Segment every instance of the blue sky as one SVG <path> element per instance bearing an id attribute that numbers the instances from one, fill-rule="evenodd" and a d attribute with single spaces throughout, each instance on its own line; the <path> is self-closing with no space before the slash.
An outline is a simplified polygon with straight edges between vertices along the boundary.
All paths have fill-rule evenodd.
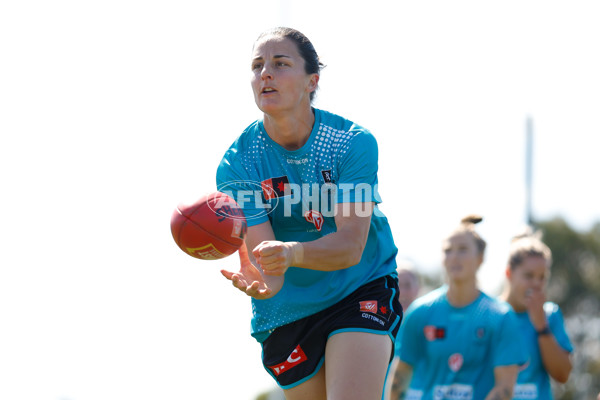
<path id="1" fill-rule="evenodd" d="M 261 30 L 285 24 L 303 31 L 313 42 L 325 65 L 315 106 L 337 113 L 369 128 L 379 141 L 381 209 L 390 220 L 401 257 L 412 261 L 425 272 L 439 271 L 440 241 L 465 214 L 476 212 L 485 218 L 480 230 L 490 247 L 479 275 L 482 288 L 494 294 L 501 280 L 509 239 L 525 223 L 524 143 L 526 118 L 531 116 L 535 131 L 533 205 L 537 219 L 561 215 L 582 230 L 600 219 L 597 157 L 600 129 L 600 60 L 596 55 L 600 39 L 600 6 L 594 1 L 507 1 L 495 4 L 470 1 L 413 3 L 340 1 L 229 2 L 207 6 L 193 1 L 149 2 L 128 0 L 99 2 L 5 2 L 0 8 L 0 103 L 2 187 L 1 214 L 0 315 L 4 327 L 0 344 L 1 398 L 48 400 L 199 399 L 212 392 L 220 398 L 249 399 L 273 382 L 260 365 L 260 347 L 249 335 L 250 304 L 218 272 L 223 266 L 236 268 L 235 256 L 216 262 L 201 262 L 183 254 L 173 243 L 169 230 L 170 214 L 178 202 L 215 190 L 215 169 L 224 151 L 244 127 L 260 116 L 253 102 L 248 78 L 251 46 Z"/>

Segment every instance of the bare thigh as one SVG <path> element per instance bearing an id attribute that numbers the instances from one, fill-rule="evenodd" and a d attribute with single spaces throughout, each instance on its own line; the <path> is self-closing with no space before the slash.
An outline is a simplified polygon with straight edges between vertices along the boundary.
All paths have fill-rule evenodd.
<path id="1" fill-rule="evenodd" d="M 325 376 L 328 400 L 381 400 L 384 386 L 392 348 L 392 342 L 389 336 L 363 332 L 344 332 L 333 335 L 327 342 L 325 360 Z"/>
<path id="2" fill-rule="evenodd" d="M 286 400 L 327 400 L 325 377 L 325 367 L 323 364 L 319 371 L 310 379 L 297 386 L 290 389 L 284 390 Z"/>

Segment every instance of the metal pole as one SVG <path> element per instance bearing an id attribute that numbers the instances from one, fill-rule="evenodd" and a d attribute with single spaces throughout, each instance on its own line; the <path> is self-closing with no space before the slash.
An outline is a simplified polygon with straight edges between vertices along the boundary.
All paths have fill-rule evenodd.
<path id="1" fill-rule="evenodd" d="M 528 226 L 533 226 L 532 201 L 532 193 L 533 167 L 532 163 L 533 159 L 533 122 L 531 116 L 528 116 L 526 123 L 526 169 L 525 174 L 526 196 L 526 217 Z"/>

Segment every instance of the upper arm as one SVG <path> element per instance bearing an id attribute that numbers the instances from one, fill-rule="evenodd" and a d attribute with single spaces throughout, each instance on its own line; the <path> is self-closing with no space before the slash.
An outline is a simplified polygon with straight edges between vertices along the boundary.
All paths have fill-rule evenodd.
<path id="1" fill-rule="evenodd" d="M 406 311 L 399 332 L 400 346 L 399 355 L 401 360 L 412 366 L 416 365 L 417 361 L 426 357 L 426 350 L 424 342 L 423 327 L 422 319 L 427 317 L 423 317 L 422 315 L 426 308 L 416 307 L 415 308 L 413 303 Z"/>
<path id="2" fill-rule="evenodd" d="M 497 326 L 494 330 L 494 334 L 492 350 L 492 364 L 495 366 L 523 365 L 528 361 L 528 357 L 529 352 L 519 328 L 518 322 L 514 311 L 508 309 L 497 322 Z"/>
<path id="3" fill-rule="evenodd" d="M 558 343 L 566 352 L 571 353 L 573 352 L 573 346 L 571 342 L 565 329 L 564 321 L 562 313 L 557 305 L 553 304 L 555 310 L 548 317 L 549 326 L 555 338 Z"/>
<path id="4" fill-rule="evenodd" d="M 339 175 L 337 183 L 337 196 L 335 218 L 337 232 L 352 232 L 351 239 L 364 248 L 370 228 L 371 218 L 375 205 L 381 201 L 379 197 L 377 176 L 378 164 L 378 152 L 376 139 L 367 131 L 361 131 L 354 136 L 348 149 L 341 158 L 339 166 Z"/>
<path id="5" fill-rule="evenodd" d="M 257 265 L 254 257 L 252 254 L 252 250 L 262 242 L 267 241 L 276 240 L 271 224 L 269 221 L 255 225 L 247 227 L 247 232 L 245 240 L 245 243 L 248 250 L 249 256 L 253 264 Z"/>
<path id="6" fill-rule="evenodd" d="M 409 364 L 401 360 L 397 357 L 395 358 L 396 362 L 395 375 L 398 377 L 403 377 L 402 381 L 409 381 L 412 375 L 413 369 L 412 365 Z"/>
<path id="7" fill-rule="evenodd" d="M 362 250 L 366 244 L 371 223 L 371 218 L 373 211 L 374 203 L 370 202 L 365 202 L 363 203 L 338 203 L 336 206 L 335 220 L 337 232 L 342 233 L 349 233 L 351 237 Z"/>
<path id="8" fill-rule="evenodd" d="M 494 391 L 497 397 L 491 397 L 494 399 L 512 399 L 513 389 L 516 382 L 519 367 L 516 365 L 508 365 L 506 366 L 499 366 L 494 368 L 494 374 L 495 382 Z"/>
<path id="9" fill-rule="evenodd" d="M 359 201 L 354 198 L 354 195 L 364 196 L 368 194 L 369 189 L 374 189 L 377 183 L 378 161 L 378 148 L 376 139 L 369 131 L 363 131 L 355 134 L 348 145 L 347 150 L 344 150 L 339 161 L 339 175 L 337 183 L 341 186 L 350 189 L 339 193 L 340 197 L 347 196 L 350 201 Z M 366 185 L 369 187 L 360 187 L 360 185 Z M 370 191 L 374 195 L 377 191 Z"/>
<path id="10" fill-rule="evenodd" d="M 395 400 L 402 397 L 399 396 L 405 395 L 411 379 L 413 370 L 412 366 L 402 361 L 397 357 L 395 357 L 393 363 L 392 371 L 393 371 L 392 381 L 392 385 L 390 389 L 391 394 L 390 399 Z"/>
<path id="11" fill-rule="evenodd" d="M 508 385 L 512 387 L 516 381 L 518 373 L 518 369 L 519 369 L 518 365 L 508 365 L 504 366 L 498 366 L 494 368 L 494 374 L 496 385 L 500 384 L 500 383 Z"/>

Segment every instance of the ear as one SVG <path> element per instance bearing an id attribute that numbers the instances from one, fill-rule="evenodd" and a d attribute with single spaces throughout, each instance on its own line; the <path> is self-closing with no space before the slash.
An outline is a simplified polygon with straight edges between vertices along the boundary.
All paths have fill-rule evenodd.
<path id="1" fill-rule="evenodd" d="M 506 278 L 509 280 L 510 280 L 512 275 L 512 271 L 511 271 L 510 267 L 507 267 L 505 271 Z"/>
<path id="2" fill-rule="evenodd" d="M 479 269 L 483 263 L 484 261 L 484 255 L 481 253 L 479 253 L 478 256 L 478 265 L 477 269 Z"/>
<path id="3" fill-rule="evenodd" d="M 309 92 L 313 92 L 317 89 L 320 76 L 317 74 L 312 74 L 310 77 L 309 84 L 308 86 Z"/>

